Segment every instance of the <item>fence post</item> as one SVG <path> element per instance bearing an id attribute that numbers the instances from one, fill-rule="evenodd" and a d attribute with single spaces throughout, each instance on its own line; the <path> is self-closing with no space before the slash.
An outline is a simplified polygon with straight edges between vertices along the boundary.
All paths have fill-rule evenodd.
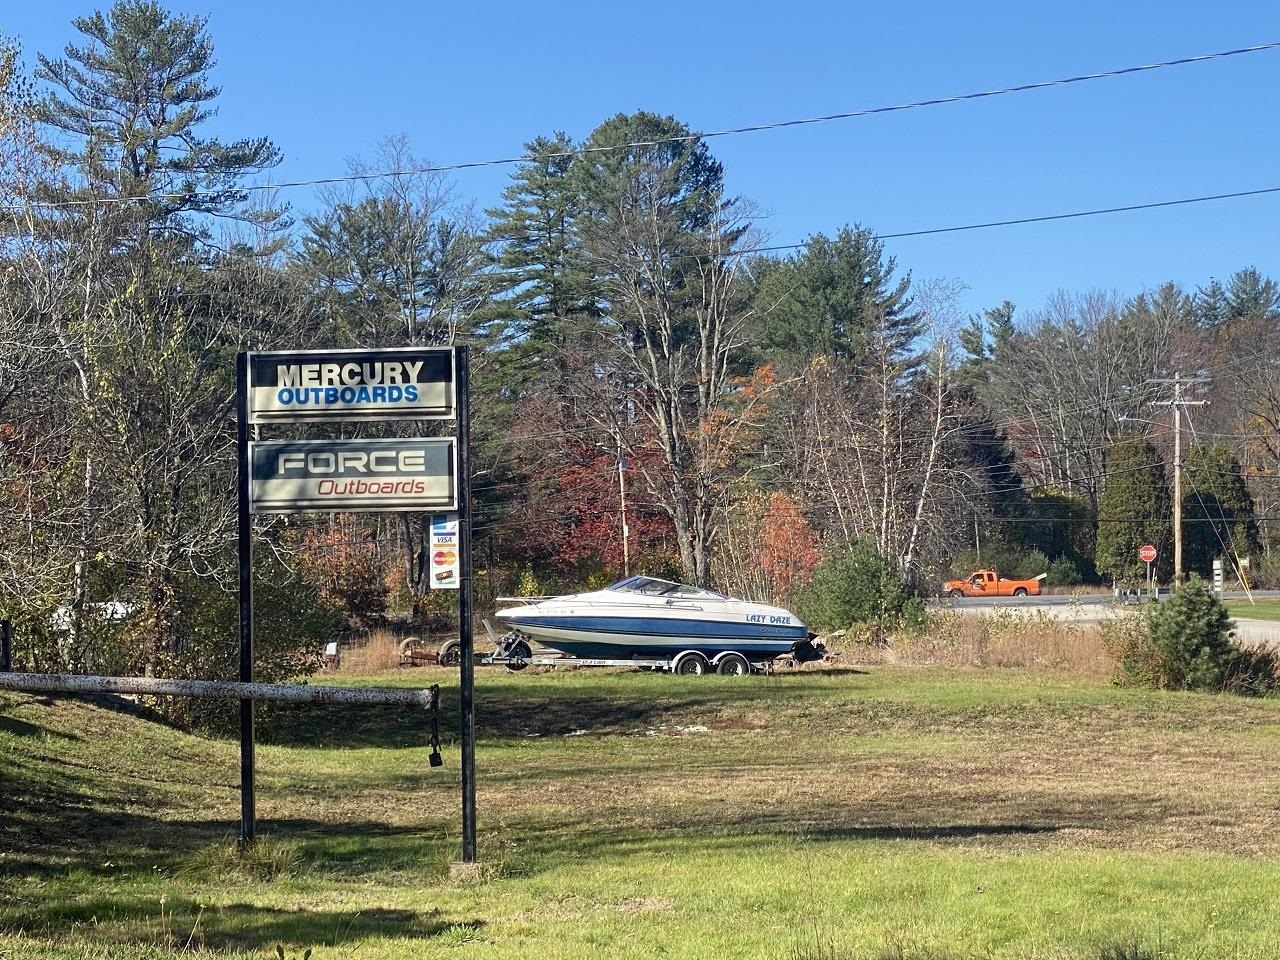
<path id="1" fill-rule="evenodd" d="M 12 624 L 10 620 L 4 618 L 0 623 L 0 672 L 11 672 Z"/>

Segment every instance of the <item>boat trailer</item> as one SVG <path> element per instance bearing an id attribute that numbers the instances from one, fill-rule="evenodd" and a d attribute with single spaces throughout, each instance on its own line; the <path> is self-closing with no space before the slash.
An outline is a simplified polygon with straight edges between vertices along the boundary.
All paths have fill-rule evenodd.
<path id="1" fill-rule="evenodd" d="M 709 657 L 698 650 L 682 650 L 669 658 L 636 657 L 628 658 L 589 658 L 560 653 L 535 653 L 527 637 L 519 631 L 514 630 L 498 636 L 489 620 L 485 618 L 483 625 L 494 645 L 492 652 L 473 652 L 473 664 L 480 666 L 503 666 L 514 673 L 530 666 L 557 667 L 631 667 L 692 676 L 714 673 L 727 676 L 740 676 L 755 673 L 772 674 L 774 667 L 774 659 L 753 662 L 739 651 L 724 651 Z M 461 643 L 455 638 L 443 642 L 436 657 L 441 666 L 456 666 L 460 663 Z M 800 663 L 826 658 L 824 644 L 810 640 L 805 641 L 813 655 L 776 658 Z"/>

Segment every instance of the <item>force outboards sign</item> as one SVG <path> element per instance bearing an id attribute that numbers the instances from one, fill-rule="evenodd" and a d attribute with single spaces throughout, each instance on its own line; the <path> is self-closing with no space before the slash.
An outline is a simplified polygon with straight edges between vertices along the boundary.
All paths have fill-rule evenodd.
<path id="1" fill-rule="evenodd" d="M 272 421 L 425 419 L 454 418 L 456 401 L 453 351 L 448 348 L 400 348 L 383 350 L 282 352 L 249 353 L 249 421 L 256 423 Z"/>
<path id="2" fill-rule="evenodd" d="M 286 441 L 261 441 L 248 444 L 251 469 L 251 508 L 253 512 L 343 511 L 453 511 L 457 509 L 455 438 Z"/>

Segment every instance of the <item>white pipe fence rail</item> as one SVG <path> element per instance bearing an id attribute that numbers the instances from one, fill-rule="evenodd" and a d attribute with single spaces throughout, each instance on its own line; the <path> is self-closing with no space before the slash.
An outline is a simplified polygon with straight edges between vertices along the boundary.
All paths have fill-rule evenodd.
<path id="1" fill-rule="evenodd" d="M 82 675 L 0 672 L 0 688 L 18 691 L 90 694 L 119 694 L 265 700 L 330 704 L 398 704 L 432 710 L 438 709 L 439 686 L 424 688 L 351 687 L 299 684 L 275 684 Z"/>
<path id="2" fill-rule="evenodd" d="M 364 687 L 191 680 L 160 678 L 10 672 L 12 629 L 10 621 L 0 619 L 0 690 L 78 695 L 105 695 L 180 696 L 203 698 L 221 698 L 252 702 L 259 700 L 330 705 L 400 705 L 424 711 L 429 715 L 429 767 L 442 766 L 439 727 L 439 685 L 422 688 Z M 256 791 L 252 774 L 253 741 L 251 726 L 247 742 L 242 725 L 241 793 L 242 797 L 242 844 L 252 843 L 255 833 L 253 811 Z"/>

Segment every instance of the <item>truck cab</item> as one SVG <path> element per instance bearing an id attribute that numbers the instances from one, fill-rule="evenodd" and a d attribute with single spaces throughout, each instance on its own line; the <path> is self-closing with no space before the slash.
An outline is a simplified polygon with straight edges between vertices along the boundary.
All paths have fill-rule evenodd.
<path id="1" fill-rule="evenodd" d="M 978 570 L 962 579 L 948 581 L 942 585 L 942 595 L 953 598 L 970 597 L 1021 597 L 1041 594 L 1041 582 L 1046 574 L 1027 580 L 1020 580 L 1001 578 L 995 570 Z"/>

